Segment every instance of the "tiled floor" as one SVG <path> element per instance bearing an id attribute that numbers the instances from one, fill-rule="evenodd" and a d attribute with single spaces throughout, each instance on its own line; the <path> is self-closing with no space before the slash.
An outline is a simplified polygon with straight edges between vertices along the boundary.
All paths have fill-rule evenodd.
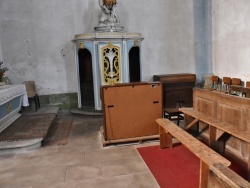
<path id="1" fill-rule="evenodd" d="M 95 116 L 89 117 L 81 115 L 65 114 L 57 116 L 60 118 L 72 118 L 74 123 L 68 144 L 63 146 L 54 146 L 37 149 L 37 150 L 6 154 L 0 153 L 0 188 L 55 188 L 76 188 L 80 187 L 87 188 L 108 188 L 112 187 L 117 188 L 142 188 L 146 187 L 151 188 L 159 187 L 156 181 L 137 151 L 135 147 L 141 147 L 158 144 L 158 142 L 154 142 L 123 146 L 119 145 L 114 146 L 103 147 L 99 130 L 102 123 L 102 118 Z"/>

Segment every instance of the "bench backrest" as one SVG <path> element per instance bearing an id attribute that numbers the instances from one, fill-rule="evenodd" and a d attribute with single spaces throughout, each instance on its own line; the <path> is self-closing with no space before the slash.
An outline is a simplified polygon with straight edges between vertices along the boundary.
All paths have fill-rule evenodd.
<path id="1" fill-rule="evenodd" d="M 209 182 L 208 180 L 208 187 L 215 188 L 213 187 L 217 187 L 216 184 L 224 185 L 226 185 L 222 187 L 244 188 L 248 188 L 250 187 L 250 183 L 241 177 L 236 173 L 227 167 L 221 164 L 218 164 L 210 166 L 210 170 L 215 174 L 212 179 L 211 177 Z"/>
<path id="2" fill-rule="evenodd" d="M 240 97 L 222 93 L 204 90 L 205 89 L 193 88 L 193 106 L 194 110 L 202 113 L 211 118 L 215 120 L 223 121 L 224 122 L 235 126 L 235 129 L 243 131 L 250 131 L 250 99 L 248 98 Z M 246 160 L 247 160 L 249 156 L 249 152 L 246 143 L 235 137 L 231 137 L 227 142 L 227 149 Z M 239 153 L 234 153 L 237 151 Z"/>

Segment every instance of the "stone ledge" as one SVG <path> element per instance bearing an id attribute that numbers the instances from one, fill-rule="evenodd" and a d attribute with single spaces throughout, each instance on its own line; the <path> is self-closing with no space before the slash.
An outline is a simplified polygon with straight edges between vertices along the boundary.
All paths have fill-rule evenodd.
<path id="1" fill-rule="evenodd" d="M 5 153 L 18 152 L 32 150 L 41 147 L 41 143 L 43 139 L 44 138 L 42 138 L 38 139 L 26 140 L 21 141 L 5 142 L 0 142 L 0 151 L 1 153 Z"/>

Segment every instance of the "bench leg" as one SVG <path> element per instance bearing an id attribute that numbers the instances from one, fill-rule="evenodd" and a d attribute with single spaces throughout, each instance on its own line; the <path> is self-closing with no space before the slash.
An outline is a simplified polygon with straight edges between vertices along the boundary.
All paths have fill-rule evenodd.
<path id="1" fill-rule="evenodd" d="M 250 156 L 248 156 L 248 181 L 250 181 Z M 250 144 L 248 142 L 248 151 L 250 151 Z"/>
<path id="2" fill-rule="evenodd" d="M 216 130 L 218 130 L 214 127 L 210 125 L 209 126 L 209 146 L 210 148 L 214 148 L 215 147 L 216 139 Z"/>
<path id="3" fill-rule="evenodd" d="M 217 128 L 213 127 L 214 126 L 209 125 L 209 147 L 215 150 L 220 153 L 223 153 L 224 151 L 225 145 L 224 147 L 225 143 L 222 141 L 217 141 L 216 138 Z"/>
<path id="4" fill-rule="evenodd" d="M 208 182 L 209 170 L 209 166 L 201 160 L 200 161 L 200 177 L 199 188 L 207 188 L 208 186 Z"/>
<path id="5" fill-rule="evenodd" d="M 163 129 L 160 125 L 159 127 L 160 143 L 160 148 L 163 149 L 167 147 L 172 147 L 172 135 L 168 133 L 166 133 L 165 129 Z"/>

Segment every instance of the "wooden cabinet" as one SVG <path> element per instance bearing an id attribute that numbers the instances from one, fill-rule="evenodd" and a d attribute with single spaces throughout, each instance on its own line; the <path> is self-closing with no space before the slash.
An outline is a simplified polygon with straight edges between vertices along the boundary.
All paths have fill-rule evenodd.
<path id="1" fill-rule="evenodd" d="M 104 136 L 105 140 L 113 140 L 130 138 L 141 137 L 159 134 L 158 126 L 155 120 L 162 117 L 162 85 L 160 82 L 154 83 L 148 83 L 135 83 L 121 84 L 102 86 L 101 89 L 101 96 L 103 113 L 103 117 L 104 123 L 103 122 Z"/>
<path id="2" fill-rule="evenodd" d="M 154 75 L 153 80 L 162 82 L 163 86 L 163 104 L 164 108 L 174 108 L 176 105 L 176 101 L 184 101 L 186 107 L 192 107 L 193 103 L 193 99 L 192 90 L 195 85 L 196 79 L 196 75 L 194 74 L 188 74 L 184 73 L 186 74 L 170 74 L 158 75 Z"/>

